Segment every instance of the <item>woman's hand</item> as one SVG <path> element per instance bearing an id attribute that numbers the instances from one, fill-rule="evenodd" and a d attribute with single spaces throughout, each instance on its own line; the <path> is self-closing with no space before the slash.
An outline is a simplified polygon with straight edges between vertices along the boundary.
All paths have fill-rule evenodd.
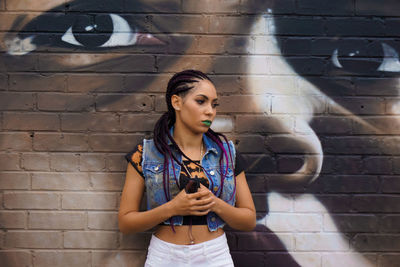
<path id="1" fill-rule="evenodd" d="M 211 210 L 215 203 L 214 198 L 210 195 L 213 195 L 207 188 L 202 185 L 200 185 L 206 189 L 201 188 L 195 193 L 187 194 L 184 189 L 169 202 L 168 202 L 172 210 L 173 216 L 179 215 L 184 216 L 190 215 L 201 216 L 208 214 Z"/>

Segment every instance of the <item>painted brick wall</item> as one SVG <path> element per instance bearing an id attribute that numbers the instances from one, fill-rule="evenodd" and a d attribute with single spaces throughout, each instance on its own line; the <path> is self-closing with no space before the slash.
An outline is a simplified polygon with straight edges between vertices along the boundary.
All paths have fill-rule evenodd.
<path id="1" fill-rule="evenodd" d="M 215 127 L 230 137 L 249 163 L 247 175 L 258 213 L 258 225 L 254 232 L 238 232 L 227 228 L 229 242 L 236 266 L 368 266 L 387 267 L 400 266 L 400 115 L 399 78 L 400 2 L 392 0 L 279 0 L 96 0 L 54 1 L 0 0 L 0 266 L 143 266 L 151 232 L 127 235 L 119 234 L 117 215 L 126 166 L 123 156 L 146 136 L 150 136 L 155 122 L 165 110 L 163 94 L 168 79 L 176 72 L 188 68 L 199 69 L 209 74 L 217 86 L 221 105 Z"/>

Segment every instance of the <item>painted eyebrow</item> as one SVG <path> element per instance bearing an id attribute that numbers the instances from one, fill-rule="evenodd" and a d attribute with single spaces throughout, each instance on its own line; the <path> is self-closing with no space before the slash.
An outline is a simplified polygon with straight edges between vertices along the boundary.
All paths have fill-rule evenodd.
<path id="1" fill-rule="evenodd" d="M 204 97 L 207 101 L 209 99 L 206 95 L 200 94 L 196 95 L 199 96 Z M 219 99 L 217 98 L 216 98 L 211 101 L 215 102 Z"/>

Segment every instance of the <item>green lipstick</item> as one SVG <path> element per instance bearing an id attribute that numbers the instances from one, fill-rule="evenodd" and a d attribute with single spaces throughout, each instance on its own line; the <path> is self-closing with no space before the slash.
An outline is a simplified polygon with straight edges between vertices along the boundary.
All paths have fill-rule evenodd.
<path id="1" fill-rule="evenodd" d="M 210 126 L 212 122 L 208 120 L 203 121 L 201 122 L 206 125 L 207 127 L 211 127 Z"/>

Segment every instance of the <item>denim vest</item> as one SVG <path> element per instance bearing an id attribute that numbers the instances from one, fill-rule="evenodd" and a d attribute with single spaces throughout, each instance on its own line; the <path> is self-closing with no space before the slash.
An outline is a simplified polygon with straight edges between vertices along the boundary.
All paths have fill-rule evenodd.
<path id="1" fill-rule="evenodd" d="M 153 139 L 148 140 L 144 139 L 143 144 L 142 165 L 146 188 L 147 200 L 147 210 L 152 209 L 167 202 L 164 190 L 163 180 L 164 162 L 164 157 L 155 147 Z M 203 141 L 206 147 L 206 151 L 201 161 L 201 164 L 210 182 L 209 188 L 215 195 L 219 196 L 221 189 L 221 173 L 219 160 L 222 152 L 218 145 L 205 135 L 203 135 Z M 234 167 L 229 159 L 228 170 L 225 177 L 220 198 L 232 206 L 235 204 L 235 186 Z M 174 198 L 180 191 L 176 180 L 179 180 L 180 172 L 181 168 L 179 164 L 170 160 L 169 163 L 169 191 L 170 199 Z M 215 231 L 226 224 L 214 211 L 207 214 L 207 223 L 209 231 Z M 183 221 L 183 216 L 174 216 L 164 222 L 165 224 L 182 225 Z M 228 143 L 224 142 L 223 144 L 229 158 L 228 145 L 231 152 L 233 165 L 235 161 L 235 149 L 233 144 L 230 140 Z M 182 162 L 182 156 L 176 151 L 172 151 L 179 161 Z M 227 163 L 224 156 L 222 172 L 226 172 Z"/>

